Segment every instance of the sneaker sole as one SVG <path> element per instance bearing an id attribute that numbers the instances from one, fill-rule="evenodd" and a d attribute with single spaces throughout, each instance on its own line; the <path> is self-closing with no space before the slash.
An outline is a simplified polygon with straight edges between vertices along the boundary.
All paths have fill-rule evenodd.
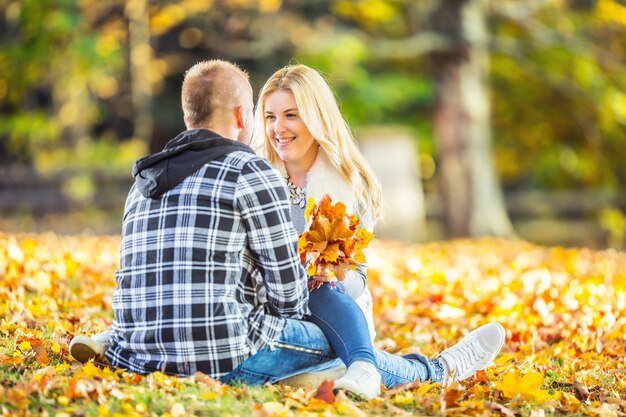
<path id="1" fill-rule="evenodd" d="M 293 376 L 280 381 L 279 384 L 286 385 L 296 388 L 303 387 L 312 387 L 317 388 L 320 384 L 326 380 L 330 380 L 334 381 L 344 375 L 347 369 L 344 366 L 324 371 L 306 373 Z"/>
<path id="2" fill-rule="evenodd" d="M 70 355 L 79 362 L 84 363 L 88 362 L 90 359 L 98 357 L 104 355 L 98 348 L 96 342 L 87 337 L 81 336 L 76 336 L 71 342 L 69 348 Z"/>

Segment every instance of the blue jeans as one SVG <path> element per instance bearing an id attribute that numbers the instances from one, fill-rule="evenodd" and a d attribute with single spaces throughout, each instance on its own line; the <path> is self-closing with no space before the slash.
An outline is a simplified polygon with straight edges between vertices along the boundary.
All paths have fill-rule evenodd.
<path id="1" fill-rule="evenodd" d="M 337 282 L 332 284 L 326 283 L 310 292 L 309 299 L 309 308 L 312 314 L 306 319 L 317 325 L 323 332 L 336 355 L 348 366 L 353 362 L 358 360 L 368 362 L 376 366 L 376 361 L 373 344 L 370 338 L 367 322 L 362 312 L 354 300 L 345 290 L 342 284 Z"/>
<path id="2" fill-rule="evenodd" d="M 269 383 L 274 383 L 298 374 L 323 371 L 333 369 L 341 365 L 341 359 L 336 357 L 327 339 L 321 329 L 314 324 L 306 321 L 287 319 L 286 326 L 278 338 L 261 349 L 257 353 L 246 360 L 230 373 L 221 378 L 221 382 L 230 383 L 239 382 L 254 385 Z M 430 380 L 434 382 L 443 382 L 443 366 L 439 359 L 429 359 L 422 355 L 416 354 L 401 356 L 374 349 L 377 367 L 381 375 L 383 385 L 388 388 L 418 380 L 423 381 Z"/>

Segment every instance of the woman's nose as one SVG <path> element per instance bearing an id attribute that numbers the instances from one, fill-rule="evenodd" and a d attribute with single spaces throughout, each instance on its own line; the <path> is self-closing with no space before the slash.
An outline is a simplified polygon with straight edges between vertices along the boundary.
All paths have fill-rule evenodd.
<path id="1" fill-rule="evenodd" d="M 283 121 L 277 118 L 275 123 L 275 127 L 274 128 L 276 133 L 279 133 L 284 131 L 285 129 Z"/>

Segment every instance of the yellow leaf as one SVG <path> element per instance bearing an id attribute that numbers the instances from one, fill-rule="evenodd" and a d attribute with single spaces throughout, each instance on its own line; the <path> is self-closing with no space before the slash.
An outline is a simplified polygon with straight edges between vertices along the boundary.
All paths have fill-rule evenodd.
<path id="1" fill-rule="evenodd" d="M 355 253 L 353 258 L 355 262 L 360 263 L 366 263 L 366 259 L 364 254 L 362 250 L 357 250 Z M 356 269 L 356 268 L 357 267 L 353 268 Z"/>
<path id="2" fill-rule="evenodd" d="M 56 342 L 52 345 L 51 349 L 53 352 L 57 354 L 60 353 L 61 349 L 61 346 L 57 343 Z"/>
<path id="3" fill-rule="evenodd" d="M 327 245 L 325 251 L 320 255 L 319 259 L 324 262 L 335 262 L 338 260 L 340 253 L 339 247 L 339 243 L 333 243 Z"/>
<path id="4" fill-rule="evenodd" d="M 89 377 L 96 377 L 101 378 L 107 380 L 120 380 L 120 376 L 115 371 L 108 368 L 100 368 L 96 366 L 93 362 L 88 362 L 84 364 L 82 370 L 83 374 Z"/>
<path id="5" fill-rule="evenodd" d="M 531 371 L 523 375 L 516 372 L 510 372 L 506 374 L 502 380 L 495 383 L 495 387 L 502 392 L 505 397 L 512 398 L 519 395 L 524 399 L 534 400 L 540 402 L 545 402 L 551 398 L 550 394 L 544 390 L 539 389 L 544 383 L 544 377 L 542 373 L 534 371 Z"/>
<path id="6" fill-rule="evenodd" d="M 336 397 L 334 405 L 337 411 L 342 415 L 350 417 L 367 417 L 367 414 L 362 410 L 341 391 Z"/>
<path id="7" fill-rule="evenodd" d="M 220 396 L 218 393 L 211 391 L 205 391 L 207 392 L 203 392 L 197 397 L 202 400 L 210 401 L 214 400 Z"/>
<path id="8" fill-rule="evenodd" d="M 375 235 L 364 228 L 359 228 L 356 233 L 357 241 L 357 248 L 362 249 L 368 247 L 368 246 Z"/>
<path id="9" fill-rule="evenodd" d="M 355 231 L 350 229 L 350 224 L 348 218 L 344 216 L 332 220 L 332 224 L 329 238 L 331 240 L 350 239 L 354 237 Z"/>
<path id="10" fill-rule="evenodd" d="M 104 404 L 101 404 L 98 408 L 98 416 L 101 417 L 108 417 L 109 415 L 109 409 L 108 405 Z"/>
<path id="11" fill-rule="evenodd" d="M 321 216 L 315 219 L 314 219 L 311 225 L 310 230 L 308 233 L 309 239 L 312 242 L 321 242 L 328 241 L 331 229 L 331 224 L 328 218 Z"/>
<path id="12" fill-rule="evenodd" d="M 19 350 L 23 352 L 32 348 L 32 347 L 29 341 L 22 341 L 18 346 Z"/>
<path id="13" fill-rule="evenodd" d="M 62 373 L 66 370 L 70 368 L 70 365 L 66 363 L 62 363 L 55 366 L 55 371 L 57 374 L 61 374 Z"/>
<path id="14" fill-rule="evenodd" d="M 305 218 L 307 222 L 310 220 L 310 216 L 312 212 L 316 207 L 315 200 L 313 197 L 309 197 L 307 201 L 307 205 L 304 214 Z"/>
<path id="15" fill-rule="evenodd" d="M 392 397 L 391 401 L 394 405 L 401 406 L 408 406 L 413 405 L 414 401 L 413 393 L 409 392 L 402 392 Z"/>
<path id="16" fill-rule="evenodd" d="M 298 248 L 299 252 L 301 252 L 307 248 L 308 242 L 307 238 L 306 233 L 303 233 L 303 234 L 299 236 L 298 243 Z"/>

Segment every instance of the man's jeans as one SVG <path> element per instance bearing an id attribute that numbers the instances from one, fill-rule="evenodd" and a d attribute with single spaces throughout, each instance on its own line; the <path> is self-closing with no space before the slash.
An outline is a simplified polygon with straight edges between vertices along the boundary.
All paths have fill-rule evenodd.
<path id="1" fill-rule="evenodd" d="M 297 320 L 288 319 L 284 330 L 278 338 L 242 363 L 234 370 L 222 378 L 221 382 L 230 383 L 239 382 L 254 385 L 277 382 L 295 375 L 308 372 L 318 372 L 336 368 L 342 365 L 341 360 L 335 356 L 326 338 L 320 329 L 313 323 Z M 418 380 L 423 381 L 430 380 L 434 382 L 443 382 L 443 366 L 439 359 L 430 359 L 418 354 L 412 354 L 404 356 L 394 355 L 375 348 L 377 367 L 381 375 L 384 386 L 388 388 Z"/>

